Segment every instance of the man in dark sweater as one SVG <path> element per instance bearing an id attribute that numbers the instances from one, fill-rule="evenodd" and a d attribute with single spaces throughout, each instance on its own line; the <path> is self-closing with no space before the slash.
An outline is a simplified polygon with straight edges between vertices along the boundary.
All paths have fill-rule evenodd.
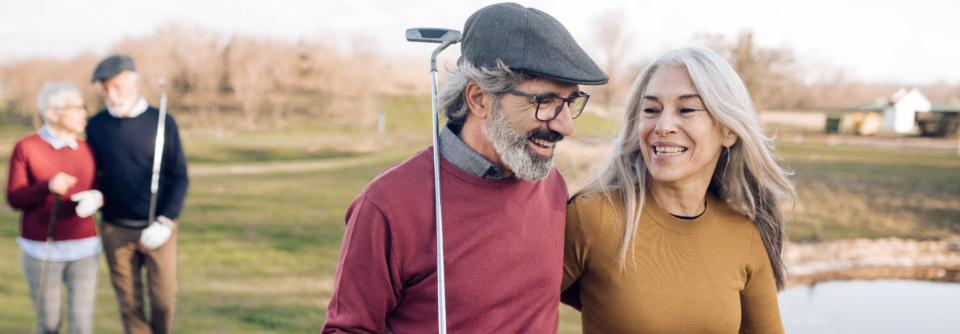
<path id="1" fill-rule="evenodd" d="M 437 148 L 442 156 L 440 178 L 443 208 L 447 327 L 450 332 L 477 333 L 556 333 L 562 267 L 567 187 L 552 161 L 556 143 L 574 132 L 573 120 L 582 110 L 589 95 L 580 91 L 579 84 L 600 85 L 609 80 L 557 20 L 543 12 L 511 3 L 488 6 L 470 16 L 465 25 L 458 68 L 449 73 L 437 103 L 449 121 L 440 135 L 439 148 L 429 147 L 380 173 L 349 206 L 346 215 L 346 228 L 323 333 L 438 333 L 436 246 L 432 153 Z"/>
<path id="2" fill-rule="evenodd" d="M 121 316 L 126 333 L 170 333 L 173 328 L 177 290 L 177 219 L 182 208 L 188 185 L 186 162 L 175 120 L 167 113 L 165 120 L 164 142 L 154 223 L 148 221 L 151 193 L 151 179 L 160 110 L 149 106 L 144 98 L 139 94 L 140 82 L 132 61 L 128 56 L 118 55 L 103 60 L 94 72 L 93 79 L 101 90 L 107 108 L 90 119 L 86 128 L 87 140 L 93 152 L 97 168 L 97 181 L 104 198 L 102 233 L 104 249 L 111 272 L 111 278 L 120 306 Z M 147 266 L 151 315 L 148 321 L 143 309 L 143 285 L 140 272 L 143 266 Z M 140 241 L 147 239 L 159 240 L 158 246 Z"/>

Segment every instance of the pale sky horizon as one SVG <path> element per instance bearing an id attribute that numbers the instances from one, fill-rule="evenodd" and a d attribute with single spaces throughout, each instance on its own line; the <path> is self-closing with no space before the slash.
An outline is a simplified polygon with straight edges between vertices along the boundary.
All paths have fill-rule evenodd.
<path id="1" fill-rule="evenodd" d="M 667 50 L 695 44 L 692 38 L 697 33 L 722 34 L 730 38 L 747 29 L 753 30 L 756 43 L 764 46 L 790 48 L 802 65 L 820 64 L 848 70 L 853 78 L 869 82 L 894 82 L 913 85 L 943 82 L 960 85 L 960 26 L 956 25 L 960 0 L 874 1 L 861 0 L 845 1 L 810 0 L 802 1 L 736 0 L 727 2 L 692 0 L 660 1 L 633 0 L 555 1 L 533 0 L 519 3 L 547 12 L 561 21 L 584 48 L 590 50 L 593 21 L 605 12 L 618 11 L 626 16 L 634 47 L 629 56 L 634 60 L 649 59 Z M 467 17 L 476 10 L 496 1 L 380 0 L 330 1 L 278 0 L 267 2 L 248 0 L 221 2 L 205 0 L 139 1 L 135 2 L 115 0 L 67 1 L 43 0 L 33 1 L 0 0 L 0 62 L 35 56 L 71 57 L 87 50 L 106 56 L 113 44 L 126 37 L 142 37 L 171 22 L 199 26 L 227 36 L 234 32 L 294 40 L 322 32 L 349 36 L 357 33 L 372 37 L 385 54 L 428 56 L 434 46 L 406 42 L 403 37 L 404 29 L 414 27 L 442 27 L 460 30 Z M 459 51 L 444 51 L 449 58 Z"/>

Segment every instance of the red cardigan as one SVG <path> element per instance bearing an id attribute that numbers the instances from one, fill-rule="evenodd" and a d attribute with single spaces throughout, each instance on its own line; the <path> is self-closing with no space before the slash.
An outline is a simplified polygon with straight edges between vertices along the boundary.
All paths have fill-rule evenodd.
<path id="1" fill-rule="evenodd" d="M 545 180 L 533 182 L 516 179 L 483 179 L 470 174 L 441 159 L 441 175 L 444 235 L 447 317 L 448 330 L 455 333 L 557 333 L 559 296 L 562 268 L 567 191 L 564 179 L 555 168 Z M 350 205 L 346 214 L 346 229 L 338 263 L 334 287 L 322 333 L 383 333 L 387 325 L 393 333 L 438 333 L 435 218 L 432 151 L 428 148 L 381 173 Z"/>
<path id="2" fill-rule="evenodd" d="M 95 165 L 91 151 L 86 142 L 78 140 L 78 150 L 65 147 L 57 150 L 35 133 L 22 139 L 16 144 L 9 161 L 9 173 L 6 191 L 7 201 L 12 208 L 22 210 L 19 235 L 24 238 L 39 241 L 46 241 L 54 195 L 48 190 L 48 181 L 60 171 L 78 178 L 78 182 L 61 198 L 56 229 L 54 237 L 54 241 L 81 239 L 96 235 L 94 217 L 81 218 L 75 214 L 76 202 L 70 201 L 70 196 L 79 192 L 92 189 L 95 177 Z"/>

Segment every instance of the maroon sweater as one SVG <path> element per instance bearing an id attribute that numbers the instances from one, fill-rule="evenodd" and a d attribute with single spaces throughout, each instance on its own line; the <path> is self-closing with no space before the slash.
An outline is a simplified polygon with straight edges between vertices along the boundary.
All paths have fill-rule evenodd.
<path id="1" fill-rule="evenodd" d="M 512 179 L 493 180 L 476 177 L 441 159 L 441 175 L 444 233 L 447 317 L 448 331 L 466 333 L 556 333 L 558 328 L 558 307 L 562 268 L 566 200 L 568 195 L 564 179 L 555 168 L 545 180 L 534 182 Z M 334 288 L 322 333 L 384 333 L 386 325 L 393 333 L 438 333 L 435 213 L 432 148 L 426 148 L 408 159 L 387 169 L 371 182 L 351 204 L 346 213 L 346 229 L 339 259 Z"/>
<path id="2" fill-rule="evenodd" d="M 74 213 L 77 203 L 70 200 L 70 195 L 91 189 L 94 181 L 95 166 L 91 151 L 86 142 L 79 140 L 77 151 L 67 147 L 56 150 L 38 135 L 34 134 L 20 140 L 16 145 L 9 161 L 9 174 L 6 192 L 7 201 L 12 208 L 22 210 L 20 230 L 20 236 L 27 239 L 39 241 L 46 241 L 53 203 L 54 194 L 49 191 L 48 182 L 58 171 L 77 177 L 78 181 L 61 199 L 58 215 L 58 220 L 54 237 L 55 241 L 80 239 L 95 236 L 94 217 L 81 218 Z"/>

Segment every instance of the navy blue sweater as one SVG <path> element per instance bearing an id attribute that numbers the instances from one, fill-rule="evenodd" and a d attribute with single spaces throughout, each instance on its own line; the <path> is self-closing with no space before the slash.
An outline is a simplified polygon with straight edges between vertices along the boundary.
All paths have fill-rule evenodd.
<path id="1" fill-rule="evenodd" d="M 103 216 L 104 220 L 119 219 L 145 221 L 148 217 L 150 201 L 150 187 L 159 113 L 158 109 L 150 107 L 145 112 L 133 118 L 114 118 L 105 109 L 90 119 L 86 128 L 87 141 L 93 152 L 96 163 L 98 187 L 104 196 Z M 172 116 L 166 114 L 165 141 L 162 159 L 156 213 L 171 219 L 176 219 L 182 209 L 188 186 L 188 180 L 186 160 L 181 144 L 177 125 Z"/>

